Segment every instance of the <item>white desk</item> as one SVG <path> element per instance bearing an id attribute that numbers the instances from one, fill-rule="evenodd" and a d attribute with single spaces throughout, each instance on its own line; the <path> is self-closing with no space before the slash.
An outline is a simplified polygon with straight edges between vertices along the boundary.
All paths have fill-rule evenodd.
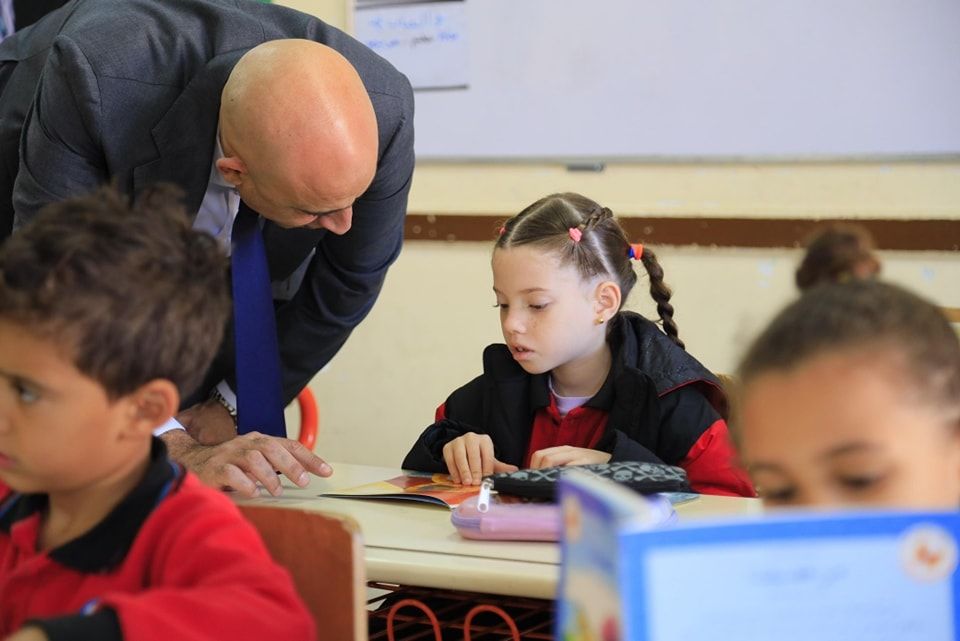
<path id="1" fill-rule="evenodd" d="M 365 545 L 367 580 L 427 587 L 552 599 L 555 595 L 559 569 L 559 547 L 554 543 L 474 541 L 461 538 L 450 523 L 450 511 L 444 508 L 400 501 L 322 498 L 319 494 L 391 478 L 402 474 L 398 469 L 349 464 L 332 463 L 334 475 L 328 479 L 314 478 L 306 490 L 285 484 L 282 497 L 263 497 L 251 500 L 261 504 L 313 510 L 350 516 L 360 524 Z M 677 506 L 680 519 L 759 513 L 761 508 L 759 500 L 703 496 L 695 501 Z"/>

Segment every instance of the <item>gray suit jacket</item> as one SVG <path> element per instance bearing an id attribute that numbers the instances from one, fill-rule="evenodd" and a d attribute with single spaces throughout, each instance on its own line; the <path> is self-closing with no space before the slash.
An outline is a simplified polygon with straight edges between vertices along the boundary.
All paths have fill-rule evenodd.
<path id="1" fill-rule="evenodd" d="M 0 239 L 14 227 L 28 222 L 44 204 L 90 190 L 109 180 L 131 195 L 158 181 L 173 182 L 185 190 L 187 211 L 196 214 L 209 179 L 222 88 L 236 61 L 250 48 L 269 40 L 294 37 L 319 41 L 339 51 L 356 67 L 371 97 L 379 124 L 379 165 L 373 184 L 355 204 L 352 229 L 342 237 L 319 230 L 284 230 L 268 224 L 264 232 L 273 281 L 284 280 L 310 258 L 305 277 L 293 297 L 278 307 L 277 318 L 286 400 L 290 400 L 333 355 L 370 310 L 380 290 L 388 267 L 400 252 L 407 199 L 413 168 L 413 93 L 406 78 L 383 59 L 347 35 L 309 15 L 283 7 L 244 0 L 75 0 L 0 44 Z M 227 339 L 207 382 L 232 378 L 232 341 Z"/>

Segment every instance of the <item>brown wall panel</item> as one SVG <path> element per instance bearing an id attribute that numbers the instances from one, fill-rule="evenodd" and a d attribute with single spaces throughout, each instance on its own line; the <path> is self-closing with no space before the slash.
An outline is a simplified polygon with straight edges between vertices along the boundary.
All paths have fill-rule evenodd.
<path id="1" fill-rule="evenodd" d="M 620 217 L 621 221 L 632 240 L 662 245 L 692 245 L 726 247 L 776 248 L 801 246 L 808 235 L 821 225 L 839 222 L 855 222 L 872 233 L 880 249 L 909 250 L 960 251 L 960 220 L 899 220 L 875 219 L 837 220 L 730 218 L 680 217 Z M 500 225 L 507 217 L 498 215 L 441 215 L 412 213 L 407 216 L 404 238 L 411 240 L 484 241 L 494 239 Z"/>

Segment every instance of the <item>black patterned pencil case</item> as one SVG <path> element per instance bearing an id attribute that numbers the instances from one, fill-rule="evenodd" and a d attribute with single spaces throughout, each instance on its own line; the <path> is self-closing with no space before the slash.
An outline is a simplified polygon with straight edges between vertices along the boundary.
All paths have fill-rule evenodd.
<path id="1" fill-rule="evenodd" d="M 554 499 L 558 480 L 567 470 L 578 469 L 621 484 L 639 493 L 646 494 L 665 492 L 692 492 L 685 472 L 682 468 L 665 464 L 634 461 L 620 461 L 607 463 L 575 466 L 562 466 L 539 469 L 522 469 L 515 472 L 496 473 L 485 478 L 492 480 L 493 487 L 498 493 L 536 499 Z"/>

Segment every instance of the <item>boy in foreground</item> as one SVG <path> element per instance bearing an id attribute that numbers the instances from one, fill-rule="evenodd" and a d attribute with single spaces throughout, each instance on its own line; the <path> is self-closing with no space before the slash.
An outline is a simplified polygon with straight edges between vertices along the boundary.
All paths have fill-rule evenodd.
<path id="1" fill-rule="evenodd" d="M 182 396 L 198 385 L 220 340 L 229 312 L 225 262 L 213 238 L 195 230 L 168 193 L 154 190 L 132 208 L 114 191 L 105 190 L 50 206 L 0 249 L 0 638 L 17 640 L 140 639 L 314 639 L 313 625 L 285 570 L 273 563 L 257 533 L 225 495 L 205 486 L 166 456 L 165 446 L 151 431 L 176 413 Z"/>

